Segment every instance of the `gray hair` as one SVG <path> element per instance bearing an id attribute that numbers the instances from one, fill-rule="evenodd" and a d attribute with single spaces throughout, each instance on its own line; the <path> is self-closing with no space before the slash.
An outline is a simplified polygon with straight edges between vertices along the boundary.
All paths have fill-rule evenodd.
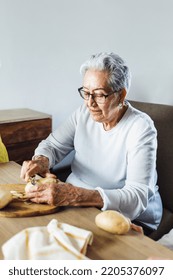
<path id="1" fill-rule="evenodd" d="M 126 89 L 126 92 L 128 92 L 130 87 L 131 81 L 131 74 L 129 69 L 124 60 L 119 56 L 118 55 L 111 52 L 111 53 L 102 52 L 91 56 L 85 63 L 81 65 L 80 69 L 80 73 L 84 76 L 87 70 L 92 69 L 98 70 L 101 71 L 107 71 L 109 74 L 109 78 L 108 83 L 112 90 L 117 92 L 124 88 Z"/>

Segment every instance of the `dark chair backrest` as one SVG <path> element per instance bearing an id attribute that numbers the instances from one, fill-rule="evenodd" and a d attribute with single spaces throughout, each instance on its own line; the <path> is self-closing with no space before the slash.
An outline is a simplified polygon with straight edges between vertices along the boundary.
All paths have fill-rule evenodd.
<path id="1" fill-rule="evenodd" d="M 145 103 L 146 102 L 129 101 L 134 107 L 148 114 L 153 120 L 158 133 L 158 144 L 157 159 L 157 163 L 158 181 L 159 189 L 162 199 L 164 207 L 168 209 L 173 213 L 173 106 L 159 104 Z"/>

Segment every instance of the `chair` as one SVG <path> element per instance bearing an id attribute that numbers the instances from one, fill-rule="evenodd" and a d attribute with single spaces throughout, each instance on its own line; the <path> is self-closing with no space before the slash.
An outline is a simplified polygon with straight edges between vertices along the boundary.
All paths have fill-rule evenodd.
<path id="1" fill-rule="evenodd" d="M 163 204 L 163 214 L 161 222 L 157 230 L 152 233 L 149 237 L 157 241 L 160 238 L 171 229 L 173 228 L 173 106 L 143 102 L 133 101 L 129 102 L 136 108 L 147 113 L 151 117 L 154 122 L 158 135 L 158 141 L 157 162 L 158 182 L 159 190 Z"/>

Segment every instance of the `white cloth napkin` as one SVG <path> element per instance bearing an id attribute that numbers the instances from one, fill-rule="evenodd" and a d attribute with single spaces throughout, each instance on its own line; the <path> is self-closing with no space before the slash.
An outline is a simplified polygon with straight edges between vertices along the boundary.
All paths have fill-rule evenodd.
<path id="1" fill-rule="evenodd" d="M 169 249 L 173 250 L 173 229 L 171 230 L 160 239 L 157 241 L 159 243 L 169 248 Z"/>
<path id="2" fill-rule="evenodd" d="M 85 256 L 87 248 L 87 244 L 91 245 L 93 240 L 93 236 L 92 232 L 63 223 L 58 222 L 58 220 L 54 219 L 45 227 L 33 227 L 25 229 L 18 233 L 2 245 L 2 250 L 5 260 L 43 260 L 47 259 L 52 260 L 70 260 L 89 259 Z"/>

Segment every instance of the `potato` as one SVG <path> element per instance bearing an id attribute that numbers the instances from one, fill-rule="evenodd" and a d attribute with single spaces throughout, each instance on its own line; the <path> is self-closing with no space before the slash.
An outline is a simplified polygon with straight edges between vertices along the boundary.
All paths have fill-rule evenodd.
<path id="1" fill-rule="evenodd" d="M 0 209 L 1 209 L 3 208 L 11 202 L 13 198 L 11 193 L 9 193 L 11 192 L 2 188 L 0 188 Z"/>
<path id="2" fill-rule="evenodd" d="M 96 225 L 100 228 L 108 232 L 115 234 L 125 234 L 130 230 L 131 226 L 131 221 L 119 212 L 112 210 L 107 210 L 105 211 L 100 213 L 96 216 L 95 221 Z"/>
<path id="3" fill-rule="evenodd" d="M 36 184 L 41 184 L 52 183 L 56 183 L 58 180 L 54 178 L 48 177 L 44 178 L 43 178 L 35 180 Z M 34 190 L 35 185 L 32 184 L 30 180 L 26 185 L 25 187 L 25 191 L 26 193 L 32 190 L 33 188 Z"/>

